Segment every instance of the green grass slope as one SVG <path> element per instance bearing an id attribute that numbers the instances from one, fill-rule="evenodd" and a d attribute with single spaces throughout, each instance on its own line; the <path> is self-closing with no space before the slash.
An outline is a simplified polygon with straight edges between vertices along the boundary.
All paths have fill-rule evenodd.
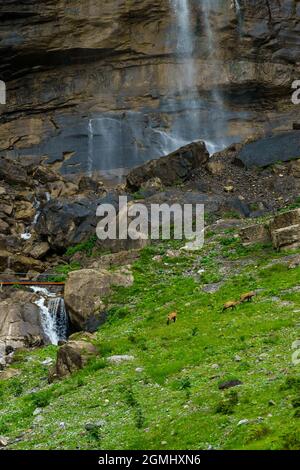
<path id="1" fill-rule="evenodd" d="M 291 253 L 277 253 L 269 246 L 243 247 L 232 229 L 218 233 L 210 233 L 202 252 L 188 254 L 176 250 L 181 246 L 178 242 L 159 243 L 145 249 L 133 268 L 135 281 L 131 288 L 116 290 L 110 302 L 109 320 L 96 334 L 101 356 L 70 378 L 48 385 L 47 380 L 47 366 L 41 363 L 48 357 L 55 358 L 56 348 L 50 347 L 19 353 L 13 366 L 22 370 L 21 376 L 0 382 L 0 434 L 9 437 L 12 449 L 300 449 L 300 366 L 292 363 L 292 343 L 300 337 L 300 266 L 290 270 L 287 264 Z M 236 299 L 249 289 L 258 291 L 254 301 L 240 305 L 235 310 L 222 313 L 223 302 Z M 135 360 L 118 364 L 107 363 L 106 357 L 117 354 L 133 355 Z M 243 384 L 227 390 L 219 390 L 220 383 L 232 379 L 240 380 Z M 166 326 L 166 315 L 174 310 L 178 311 L 178 322 Z M 214 292 L 205 292 L 209 286 Z"/>

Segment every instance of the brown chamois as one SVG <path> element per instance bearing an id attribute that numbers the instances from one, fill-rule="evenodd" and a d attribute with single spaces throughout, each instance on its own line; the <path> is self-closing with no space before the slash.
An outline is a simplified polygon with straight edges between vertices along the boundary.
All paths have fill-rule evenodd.
<path id="1" fill-rule="evenodd" d="M 167 325 L 171 324 L 169 323 L 173 321 L 175 323 L 177 319 L 177 313 L 175 312 L 170 313 L 167 317 Z"/>
<path id="2" fill-rule="evenodd" d="M 240 298 L 240 302 L 248 302 L 252 301 L 253 297 L 257 296 L 256 295 L 256 293 L 252 291 L 241 295 Z"/>
<path id="3" fill-rule="evenodd" d="M 235 309 L 237 305 L 238 305 L 242 302 L 238 301 L 230 301 L 226 302 L 223 306 L 223 307 L 222 311 L 224 312 L 226 310 L 231 309 Z"/>

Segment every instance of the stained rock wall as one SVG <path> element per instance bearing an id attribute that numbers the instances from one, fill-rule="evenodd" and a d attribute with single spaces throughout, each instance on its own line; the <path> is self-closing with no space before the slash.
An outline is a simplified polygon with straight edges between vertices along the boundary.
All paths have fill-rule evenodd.
<path id="1" fill-rule="evenodd" d="M 177 144 L 168 141 L 168 131 L 175 120 L 180 129 L 182 113 L 189 115 L 189 106 L 185 99 L 185 90 L 178 97 L 176 110 L 170 108 L 168 97 L 173 94 L 177 75 L 186 73 L 187 62 L 176 55 L 176 22 L 169 0 L 49 0 L 42 2 L 31 0 L 24 2 L 9 0 L 0 4 L 0 78 L 7 84 L 7 105 L 0 105 L 0 152 L 6 156 L 39 154 L 48 156 L 49 160 L 60 162 L 63 173 L 133 166 L 149 158 L 158 156 Z M 210 139 L 210 128 L 214 126 L 215 112 L 211 107 L 211 92 L 216 86 L 221 90 L 225 105 L 226 135 L 228 142 L 239 140 L 248 135 L 274 129 L 288 129 L 295 120 L 300 119 L 300 106 L 291 105 L 291 82 L 300 78 L 299 62 L 300 42 L 300 4 L 295 0 L 240 0 L 240 14 L 236 10 L 231 0 L 214 1 L 212 16 L 215 32 L 215 50 L 212 58 L 208 49 L 200 2 L 192 1 L 192 28 L 194 39 L 193 59 L 196 71 L 195 91 L 199 92 L 202 128 L 199 137 Z"/>

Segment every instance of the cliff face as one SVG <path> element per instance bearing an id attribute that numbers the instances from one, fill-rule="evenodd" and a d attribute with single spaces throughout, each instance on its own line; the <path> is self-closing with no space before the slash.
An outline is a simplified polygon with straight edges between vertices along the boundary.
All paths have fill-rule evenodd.
<path id="1" fill-rule="evenodd" d="M 214 26 L 214 51 L 209 50 L 200 1 L 192 1 L 191 27 L 194 43 L 193 57 L 187 59 L 176 54 L 178 28 L 170 0 L 67 0 L 25 1 L 6 0 L 0 7 L 0 48 L 1 54 L 0 77 L 7 84 L 7 105 L 0 107 L 0 152 L 7 156 L 42 154 L 48 155 L 50 161 L 60 161 L 64 172 L 114 168 L 131 166 L 148 158 L 157 156 L 177 145 L 167 136 L 175 121 L 177 129 L 184 126 L 182 116 L 189 120 L 190 107 L 187 96 L 192 92 L 185 89 L 174 95 L 179 77 L 187 73 L 188 60 L 193 60 L 195 72 L 194 88 L 197 95 L 197 117 L 203 129 L 197 137 L 212 140 L 216 111 L 212 103 L 212 90 L 218 88 L 224 104 L 222 114 L 224 133 L 228 142 L 237 141 L 245 136 L 270 129 L 287 129 L 300 115 L 299 107 L 291 104 L 291 82 L 300 78 L 299 54 L 300 50 L 300 3 L 295 0 L 252 0 L 233 2 L 229 0 L 215 1 L 210 16 Z M 176 107 L 170 105 L 171 96 L 175 97 Z M 187 133 L 186 140 L 196 137 Z"/>

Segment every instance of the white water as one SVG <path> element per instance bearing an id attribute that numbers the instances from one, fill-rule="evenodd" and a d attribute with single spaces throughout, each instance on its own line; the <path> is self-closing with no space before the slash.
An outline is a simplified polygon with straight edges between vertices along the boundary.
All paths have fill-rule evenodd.
<path id="1" fill-rule="evenodd" d="M 173 127 L 171 132 L 173 141 L 179 141 L 181 146 L 190 142 L 191 140 L 200 138 L 200 124 L 197 109 L 199 106 L 200 98 L 197 89 L 197 75 L 196 64 L 193 56 L 195 39 L 192 24 L 191 0 L 170 0 L 171 7 L 173 10 L 176 20 L 176 34 L 177 38 L 176 43 L 177 71 L 172 80 L 172 84 L 173 89 L 170 90 L 174 97 L 169 103 L 172 113 L 176 113 L 179 108 L 188 108 L 189 112 L 187 115 L 183 115 L 181 119 Z M 167 153 L 168 153 L 176 148 L 170 148 Z M 192 135 L 192 139 L 188 137 Z"/>
<path id="2" fill-rule="evenodd" d="M 237 17 L 238 22 L 238 26 L 239 32 L 241 35 L 243 31 L 243 16 L 242 9 L 240 4 L 240 0 L 234 0 L 234 5 Z"/>
<path id="3" fill-rule="evenodd" d="M 26 227 L 25 232 L 20 235 L 21 239 L 26 240 L 30 239 L 32 235 L 32 233 L 31 233 L 37 223 L 38 220 L 41 213 L 40 209 L 39 211 L 40 205 L 40 201 L 39 201 L 36 199 L 33 205 L 33 206 L 36 210 L 36 212 L 32 222 L 30 226 Z M 46 193 L 46 199 L 48 194 L 50 193 Z"/>
<path id="4" fill-rule="evenodd" d="M 179 73 L 177 79 L 177 84 L 181 93 L 188 92 L 195 86 L 195 66 L 193 58 L 194 42 L 194 36 L 191 27 L 192 20 L 189 0 L 172 0 L 172 2 L 177 22 L 177 42 L 176 51 L 178 56 L 182 56 L 185 60 L 184 66 L 184 73 Z"/>
<path id="5" fill-rule="evenodd" d="M 217 46 L 215 31 L 213 24 L 213 20 L 211 16 L 214 11 L 213 6 L 213 2 L 210 0 L 202 0 L 201 4 L 204 21 L 205 29 L 206 34 L 210 65 L 212 69 L 212 73 L 214 77 L 218 77 L 222 72 L 219 59 L 216 58 Z M 218 112 L 218 121 L 216 121 L 214 128 L 214 138 L 218 145 L 218 147 L 225 147 L 226 145 L 223 139 L 226 124 L 225 115 L 224 104 L 222 96 L 218 89 L 215 87 L 213 87 L 212 92 L 212 97 L 216 105 Z"/>
<path id="6" fill-rule="evenodd" d="M 88 123 L 88 176 L 92 177 L 93 167 L 93 121 L 91 118 Z"/>
<path id="7" fill-rule="evenodd" d="M 46 290 L 48 289 L 34 286 L 30 288 L 36 293 L 42 294 L 40 298 L 34 302 L 40 309 L 42 327 L 45 335 L 51 344 L 57 345 L 60 340 L 65 340 L 67 336 L 67 328 L 68 324 L 67 315 L 63 298 L 55 296 L 57 295 Z"/>

